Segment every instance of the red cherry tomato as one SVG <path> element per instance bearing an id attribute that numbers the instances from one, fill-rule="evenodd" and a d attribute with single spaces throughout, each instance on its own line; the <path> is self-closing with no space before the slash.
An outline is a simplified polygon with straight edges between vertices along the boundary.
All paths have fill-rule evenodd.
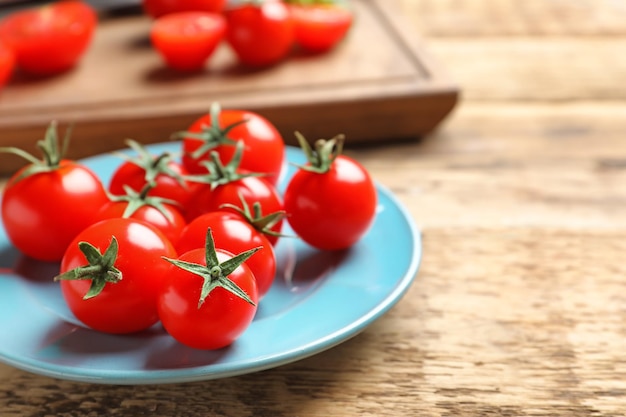
<path id="1" fill-rule="evenodd" d="M 158 18 L 153 23 L 150 35 L 152 43 L 161 55 L 168 66 L 174 70 L 183 71 L 197 71 L 202 69 L 210 58 L 223 38 L 226 31 L 226 22 L 224 17 L 220 14 L 196 11 L 170 13 Z"/>
<path id="2" fill-rule="evenodd" d="M 285 4 L 277 0 L 266 0 L 256 4 L 244 4 L 225 10 L 228 23 L 226 39 L 242 64 L 253 67 L 263 67 L 272 65 L 281 61 L 290 53 L 294 40 L 294 31 L 293 22 L 289 10 Z"/>
<path id="3" fill-rule="evenodd" d="M 176 257 L 175 249 L 164 235 L 149 225 L 132 219 L 116 218 L 96 223 L 81 232 L 69 246 L 61 262 L 61 274 L 90 264 L 85 255 L 79 248 L 79 242 L 87 242 L 104 254 L 111 244 L 114 236 L 118 245 L 118 252 L 113 263 L 114 267 L 121 272 L 122 278 L 117 282 L 106 282 L 99 293 L 89 298 L 85 298 L 93 284 L 94 273 L 87 274 L 85 279 L 60 279 L 61 290 L 68 307 L 79 320 L 89 327 L 102 332 L 120 334 L 137 332 L 148 328 L 158 322 L 157 299 L 171 265 L 161 257 Z"/>
<path id="4" fill-rule="evenodd" d="M 79 232 L 93 222 L 98 211 L 108 200 L 103 185 L 91 170 L 74 162 L 62 160 L 58 169 L 50 172 L 41 173 L 17 180 L 23 170 L 17 172 L 6 185 L 2 201 L 2 219 L 9 239 L 20 251 L 33 258 L 46 261 L 56 261 L 60 260 L 66 247 Z"/>
<path id="5" fill-rule="evenodd" d="M 285 156 L 285 146 L 283 138 L 274 125 L 264 117 L 251 111 L 232 109 L 220 110 L 218 106 L 214 105 L 209 113 L 202 116 L 194 121 L 186 132 L 182 133 L 183 139 L 183 153 L 182 162 L 189 172 L 197 174 L 206 173 L 208 169 L 202 164 L 209 160 L 209 154 L 213 151 L 217 152 L 221 160 L 226 163 L 232 159 L 236 149 L 235 143 L 240 141 L 244 143 L 243 155 L 238 169 L 253 172 L 267 174 L 266 178 L 273 184 L 277 183 L 284 166 Z M 202 152 L 201 147 L 207 147 L 206 151 Z M 199 150 L 201 155 L 195 155 Z"/>
<path id="6" fill-rule="evenodd" d="M 183 215 L 175 206 L 165 203 L 159 205 L 159 208 L 149 204 L 143 205 L 129 215 L 125 215 L 129 205 L 128 201 L 112 201 L 103 206 L 96 216 L 98 220 L 120 217 L 126 217 L 147 223 L 153 226 L 164 234 L 173 245 L 176 245 L 187 223 Z"/>
<path id="7" fill-rule="evenodd" d="M 154 187 L 148 192 L 149 196 L 159 197 L 177 202 L 181 211 L 188 205 L 197 185 L 184 179 L 189 173 L 182 163 L 165 154 L 157 156 L 149 154 L 144 148 L 133 143 L 132 147 L 137 151 L 138 155 L 120 164 L 114 172 L 109 183 L 109 192 L 117 196 L 126 194 L 125 187 L 129 187 L 136 192 L 143 190 L 148 181 L 154 182 Z"/>
<path id="8" fill-rule="evenodd" d="M 4 45 L 5 44 L 0 43 L 0 88 L 7 84 L 10 80 L 12 76 L 14 70 L 15 64 L 15 58 L 14 54 L 11 49 Z"/>
<path id="9" fill-rule="evenodd" d="M 210 261 L 210 267 L 203 270 L 206 278 L 172 264 L 166 282 L 158 302 L 159 316 L 166 331 L 180 343 L 196 349 L 218 349 L 232 344 L 248 327 L 256 314 L 258 299 L 256 280 L 250 268 L 244 263 L 236 267 L 233 271 L 226 274 L 222 265 L 234 257 L 231 253 L 212 247 L 213 256 L 208 256 L 205 248 L 195 249 L 180 256 L 177 261 L 204 266 Z M 219 284 L 207 294 L 203 294 L 203 287 L 207 286 L 206 280 L 210 278 L 215 283 L 229 284 L 246 295 L 248 301 Z M 224 276 L 230 281 L 225 283 Z"/>
<path id="10" fill-rule="evenodd" d="M 243 209 L 242 198 L 250 207 L 257 201 L 263 209 L 265 215 L 283 210 L 283 204 L 282 199 L 275 187 L 262 177 L 246 177 L 213 187 L 208 184 L 201 186 L 194 195 L 186 211 L 187 215 L 187 220 L 191 221 L 197 217 L 205 213 L 221 209 L 224 204 L 229 204 Z M 282 225 L 282 219 L 270 229 L 280 234 Z"/>
<path id="11" fill-rule="evenodd" d="M 97 24 L 97 16 L 94 10 L 86 3 L 74 0 L 66 0 L 31 9 L 27 9 L 11 13 L 0 22 L 0 39 L 14 52 L 18 67 L 26 72 L 37 75 L 50 75 L 66 71 L 73 67 L 84 54 L 90 43 Z"/>
<path id="12" fill-rule="evenodd" d="M 287 214 L 286 218 L 296 234 L 305 242 L 319 249 L 328 250 L 346 249 L 356 243 L 367 231 L 374 220 L 377 203 L 377 194 L 375 186 L 369 174 L 360 163 L 344 155 L 336 155 L 325 172 L 313 172 L 300 168 L 293 176 L 287 185 L 284 195 L 284 208 Z"/>
<path id="13" fill-rule="evenodd" d="M 45 261 L 60 261 L 67 246 L 78 233 L 93 222 L 98 211 L 108 200 L 103 184 L 92 170 L 76 162 L 63 159 L 62 147 L 59 143 L 55 124 L 53 122 L 47 130 L 45 138 L 37 143 L 44 153 L 41 161 L 16 148 L 2 148 L 2 151 L 19 155 L 31 162 L 13 175 L 5 185 L 1 208 L 2 220 L 9 239 L 20 251 L 33 258 Z"/>
<path id="14" fill-rule="evenodd" d="M 226 4 L 227 0 L 143 0 L 142 5 L 145 13 L 155 18 L 168 14 L 180 12 L 197 11 L 217 13 L 222 12 Z"/>
<path id="15" fill-rule="evenodd" d="M 314 52 L 323 52 L 332 48 L 344 38 L 352 25 L 353 19 L 353 14 L 351 10 L 345 7 L 334 4 L 317 4 L 307 5 L 291 4 L 289 7 L 291 11 L 294 22 L 295 32 L 295 40 L 298 45 L 306 50 Z"/>
<path id="16" fill-rule="evenodd" d="M 262 233 L 258 231 L 243 217 L 235 213 L 224 211 L 214 211 L 200 216 L 187 225 L 181 234 L 176 248 L 179 253 L 184 253 L 191 250 L 204 247 L 207 228 L 211 229 L 216 247 L 232 253 L 240 253 L 260 246 L 262 248 L 245 262 L 253 272 L 257 284 L 259 300 L 268 292 L 274 279 L 276 271 L 276 259 L 272 244 L 268 240 Z"/>

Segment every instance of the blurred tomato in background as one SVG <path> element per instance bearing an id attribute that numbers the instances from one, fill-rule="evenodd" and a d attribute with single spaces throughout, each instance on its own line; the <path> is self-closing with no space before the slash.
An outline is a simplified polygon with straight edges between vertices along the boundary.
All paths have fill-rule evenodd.
<path id="1" fill-rule="evenodd" d="M 218 13 L 223 11 L 228 0 L 142 0 L 142 5 L 146 14 L 155 18 L 171 13 L 191 11 L 198 11 Z"/>
<path id="2" fill-rule="evenodd" d="M 36 75 L 51 75 L 63 72 L 73 67 L 83 55 L 90 43 L 97 25 L 98 19 L 95 11 L 91 6 L 84 2 L 76 0 L 66 0 L 38 7 L 20 10 L 5 16 L 0 22 L 0 39 L 14 53 L 17 66 L 25 72 Z"/>

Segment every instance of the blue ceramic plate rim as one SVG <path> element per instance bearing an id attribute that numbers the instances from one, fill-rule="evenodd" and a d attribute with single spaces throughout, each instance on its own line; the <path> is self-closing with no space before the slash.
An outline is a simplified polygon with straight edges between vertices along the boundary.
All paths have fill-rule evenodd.
<path id="1" fill-rule="evenodd" d="M 101 363 L 78 365 L 64 363 L 73 361 L 73 353 L 60 351 L 58 342 L 53 341 L 46 348 L 54 347 L 54 360 L 50 360 L 37 349 L 33 353 L 14 348 L 0 341 L 0 361 L 28 372 L 65 380 L 106 384 L 156 384 L 188 382 L 229 377 L 273 368 L 306 358 L 338 345 L 358 334 L 383 315 L 401 299 L 416 278 L 422 255 L 421 234 L 408 212 L 392 193 L 382 185 L 376 184 L 380 203 L 387 206 L 378 213 L 371 230 L 376 230 L 378 222 L 386 220 L 396 227 L 384 232 L 404 236 L 400 243 L 411 245 L 410 249 L 397 247 L 395 238 L 384 241 L 385 255 L 405 251 L 406 256 L 390 260 L 401 264 L 400 270 L 393 273 L 380 288 L 386 291 L 376 294 L 379 283 L 374 282 L 368 287 L 356 285 L 355 276 L 366 272 L 358 265 L 350 265 L 350 269 L 341 274 L 342 262 L 314 289 L 284 314 L 278 313 L 267 320 L 255 320 L 240 339 L 260 334 L 295 331 L 312 324 L 306 320 L 313 315 L 318 324 L 320 310 L 325 321 L 320 329 L 297 337 L 283 346 L 269 347 L 238 355 L 235 348 L 234 360 L 215 360 L 209 363 L 168 366 L 145 369 L 140 366 L 133 369 L 106 369 Z M 80 326 L 68 324 L 33 301 L 24 306 L 25 317 L 8 310 L 8 304 L 3 301 L 20 296 L 21 289 L 10 284 L 23 284 L 23 278 L 3 269 L 0 273 L 0 317 L 11 316 L 11 320 L 0 320 L 0 333 L 19 329 L 18 337 L 37 339 L 43 331 L 33 326 L 33 318 L 28 316 L 31 312 L 43 320 L 42 327 L 66 326 L 65 337 L 76 332 L 86 332 L 86 338 L 91 331 Z M 84 163 L 93 168 L 106 184 L 118 159 L 109 153 L 84 159 Z M 349 294 L 351 298 L 350 302 L 341 304 L 341 311 L 337 314 L 333 311 L 327 312 L 324 297 L 329 300 L 335 297 L 342 298 Z M 292 163 L 300 163 L 305 159 L 299 149 L 287 146 L 287 160 Z M 176 151 L 173 143 L 149 145 L 150 152 Z M 118 359 L 141 365 L 131 353 L 122 351 Z M 11 247 L 0 224 L 0 249 Z M 279 186 L 282 191 L 294 168 L 290 165 Z M 364 252 L 384 266 L 386 259 L 376 259 L 378 252 Z M 355 246 L 371 249 L 366 237 Z M 120 336 L 99 335 L 106 341 Z M 110 360 L 115 360 L 118 353 L 113 352 Z M 261 303 L 271 297 L 272 289 Z M 143 341 L 139 340 L 135 344 L 141 348 Z M 348 282 L 339 283 L 340 277 Z M 136 336 L 123 336 L 131 339 Z"/>

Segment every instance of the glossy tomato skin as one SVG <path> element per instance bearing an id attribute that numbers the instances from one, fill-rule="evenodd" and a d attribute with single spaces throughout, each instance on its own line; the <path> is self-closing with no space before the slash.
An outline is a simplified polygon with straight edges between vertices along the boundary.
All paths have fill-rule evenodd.
<path id="1" fill-rule="evenodd" d="M 209 185 L 204 185 L 198 189 L 193 197 L 187 210 L 187 221 L 190 222 L 197 217 L 205 213 L 220 210 L 224 204 L 228 204 L 236 206 L 243 209 L 241 199 L 242 197 L 250 207 L 256 202 L 260 203 L 264 215 L 283 210 L 283 203 L 282 198 L 275 187 L 264 178 L 251 176 L 242 178 L 213 188 Z M 282 220 L 271 229 L 279 233 L 282 226 Z"/>
<path id="2" fill-rule="evenodd" d="M 66 0 L 35 8 L 14 12 L 0 21 L 0 39 L 14 52 L 18 68 L 28 73 L 45 76 L 60 73 L 68 70 L 74 66 L 84 54 L 90 44 L 97 25 L 97 16 L 95 12 L 90 6 L 83 2 L 75 0 Z"/>
<path id="3" fill-rule="evenodd" d="M 228 0 L 143 0 L 142 4 L 144 12 L 153 18 L 157 18 L 169 14 L 181 12 L 196 11 L 219 13 L 223 11 Z"/>
<path id="4" fill-rule="evenodd" d="M 91 280 L 62 280 L 60 283 L 63 296 L 72 313 L 83 323 L 92 329 L 111 334 L 122 334 L 138 332 L 148 328 L 158 322 L 157 301 L 170 264 L 161 257 L 177 257 L 176 251 L 167 238 L 156 229 L 144 223 L 132 219 L 116 218 L 97 222 L 80 233 L 69 246 L 61 262 L 61 273 L 88 264 L 83 253 L 78 249 L 78 243 L 82 241 L 89 242 L 103 253 L 110 244 L 114 235 L 119 245 L 119 252 L 114 265 L 122 272 L 122 280 L 116 283 L 107 283 L 101 293 L 87 300 L 83 299 L 91 284 Z"/>
<path id="5" fill-rule="evenodd" d="M 286 58 L 292 48 L 294 40 L 294 25 L 288 8 L 283 2 L 276 0 L 267 0 L 257 4 L 245 4 L 226 9 L 225 13 L 228 24 L 226 39 L 240 62 L 247 66 L 254 67 L 264 67 L 276 64 Z"/>
<path id="6" fill-rule="evenodd" d="M 285 162 L 285 144 L 282 136 L 271 122 L 259 114 L 249 111 L 233 109 L 226 109 L 221 111 L 219 116 L 220 128 L 223 129 L 236 123 L 241 123 L 229 132 L 228 137 L 235 142 L 243 141 L 244 145 L 243 155 L 239 168 L 246 171 L 267 174 L 266 177 L 271 183 L 276 184 L 282 172 Z M 204 141 L 186 136 L 183 140 L 183 153 L 182 162 L 188 171 L 195 174 L 208 172 L 203 163 L 209 160 L 209 151 L 196 159 L 191 155 L 202 145 Z M 236 146 L 229 144 L 221 144 L 211 150 L 217 152 L 222 163 L 226 164 L 231 160 L 235 152 Z M 186 131 L 193 133 L 201 133 L 203 129 L 212 125 L 210 114 L 205 114 L 193 122 Z"/>
<path id="7" fill-rule="evenodd" d="M 194 192 L 194 189 L 199 185 L 186 181 L 180 182 L 172 176 L 162 173 L 158 173 L 155 178 L 155 187 L 150 190 L 148 196 L 155 196 L 171 200 L 176 202 L 181 210 L 187 206 Z M 112 176 L 108 186 L 109 192 L 115 195 L 126 195 L 124 187 L 128 186 L 138 193 L 147 185 L 145 169 L 129 161 L 125 161 L 117 167 Z M 170 160 L 167 165 L 169 169 L 174 173 L 183 178 L 189 174 L 188 170 L 178 161 Z"/>
<path id="8" fill-rule="evenodd" d="M 13 51 L 6 46 L 0 42 L 0 89 L 9 82 L 12 76 L 14 70 L 15 64 L 15 57 Z"/>
<path id="9" fill-rule="evenodd" d="M 345 249 L 353 245 L 367 232 L 375 217 L 377 202 L 376 188 L 368 172 L 355 160 L 340 154 L 334 161 L 329 171 L 323 174 L 306 171 L 301 169 L 297 171 L 287 185 L 284 195 L 284 204 L 288 222 L 299 237 L 311 246 L 324 250 L 338 250 Z"/>
<path id="10" fill-rule="evenodd" d="M 294 22 L 294 30 L 295 42 L 302 48 L 308 51 L 315 52 L 324 52 L 330 50 L 340 42 L 346 35 L 352 25 L 353 19 L 353 12 L 349 9 L 345 7 L 337 5 L 294 5 L 289 5 Z"/>
<path id="11" fill-rule="evenodd" d="M 240 253 L 258 247 L 262 247 L 245 262 L 253 273 L 256 279 L 259 299 L 263 297 L 269 290 L 273 282 L 276 271 L 276 259 L 273 246 L 263 234 L 258 231 L 241 216 L 234 213 L 220 210 L 201 215 L 186 226 L 181 235 L 176 249 L 180 253 L 184 253 L 193 249 L 204 247 L 207 228 L 211 229 L 216 247 L 232 253 Z"/>
<path id="12" fill-rule="evenodd" d="M 132 214 L 130 218 L 150 224 L 163 233 L 175 247 L 181 234 L 187 223 L 182 213 L 175 207 L 169 204 L 162 204 L 162 208 L 168 216 L 167 217 L 159 210 L 153 206 L 147 205 L 141 207 Z M 112 201 L 104 206 L 98 213 L 97 220 L 101 220 L 119 217 L 122 217 L 129 203 L 122 201 Z"/>
<path id="13" fill-rule="evenodd" d="M 88 168 L 75 162 L 62 160 L 58 169 L 49 172 L 39 173 L 17 180 L 23 171 L 19 170 L 8 182 L 5 188 L 1 205 L 3 223 L 10 241 L 23 253 L 33 258 L 44 261 L 59 261 L 68 245 L 78 233 L 93 222 L 98 211 L 108 200 L 104 187 L 98 177 Z"/>
<path id="14" fill-rule="evenodd" d="M 150 32 L 151 42 L 161 55 L 169 68 L 179 71 L 186 72 L 202 70 L 224 37 L 226 30 L 226 19 L 220 14 L 197 11 L 187 11 L 168 14 L 158 18 L 154 21 Z"/>
<path id="15" fill-rule="evenodd" d="M 166 331 L 179 342 L 194 349 L 211 350 L 223 348 L 233 343 L 249 326 L 257 312 L 258 294 L 255 278 L 249 267 L 244 262 L 228 277 L 251 298 L 256 305 L 252 305 L 222 288 L 215 288 L 208 296 L 199 308 L 198 305 L 203 281 L 201 277 L 171 265 L 166 282 L 158 301 L 159 316 Z M 199 248 L 182 254 L 179 259 L 185 261 L 205 265 L 205 248 Z M 233 256 L 229 252 L 217 249 L 218 260 L 222 262 Z"/>

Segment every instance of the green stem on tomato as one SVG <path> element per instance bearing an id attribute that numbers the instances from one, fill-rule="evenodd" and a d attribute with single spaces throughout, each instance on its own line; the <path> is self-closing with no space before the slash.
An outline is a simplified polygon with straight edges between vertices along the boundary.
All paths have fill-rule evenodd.
<path id="1" fill-rule="evenodd" d="M 237 212 L 252 226 L 258 231 L 263 234 L 278 237 L 290 237 L 288 236 L 270 229 L 286 216 L 286 212 L 283 210 L 278 211 L 265 215 L 262 212 L 262 205 L 258 202 L 254 202 L 251 210 L 250 206 L 241 193 L 237 196 L 239 197 L 242 207 L 232 204 L 226 203 L 221 205 L 220 208 L 228 208 Z"/>
<path id="2" fill-rule="evenodd" d="M 122 272 L 114 266 L 118 252 L 118 242 L 115 236 L 111 236 L 111 242 L 103 254 L 98 249 L 88 242 L 79 242 L 79 248 L 89 263 L 65 272 L 54 277 L 54 281 L 67 280 L 91 280 L 90 288 L 83 298 L 84 299 L 92 298 L 100 294 L 108 283 L 116 283 L 122 280 Z"/>
<path id="3" fill-rule="evenodd" d="M 178 206 L 178 202 L 168 199 L 156 196 L 149 196 L 148 194 L 151 189 L 154 188 L 154 184 L 146 183 L 146 185 L 138 192 L 127 185 L 124 186 L 125 195 L 109 195 L 109 200 L 113 202 L 126 202 L 127 205 L 122 215 L 123 218 L 129 218 L 139 209 L 144 206 L 150 206 L 156 209 L 171 223 L 173 219 L 170 212 L 165 209 L 164 204 L 168 204 Z"/>
<path id="4" fill-rule="evenodd" d="M 56 121 L 52 121 L 48 127 L 45 134 L 44 139 L 38 141 L 37 146 L 43 155 L 40 160 L 23 150 L 15 147 L 4 147 L 0 148 L 0 153 L 8 153 L 13 154 L 27 160 L 30 164 L 15 179 L 16 182 L 33 175 L 40 173 L 53 171 L 59 168 L 61 163 L 67 151 L 72 130 L 71 125 L 66 131 L 63 140 L 59 142 L 57 126 Z"/>
<path id="5" fill-rule="evenodd" d="M 243 155 L 244 145 L 243 141 L 237 141 L 235 152 L 230 160 L 225 166 L 222 162 L 219 155 L 216 151 L 210 152 L 210 161 L 204 161 L 203 164 L 208 170 L 208 174 L 201 174 L 184 176 L 187 181 L 205 184 L 209 184 L 213 190 L 218 186 L 239 180 L 246 177 L 257 176 L 264 176 L 264 173 L 249 172 L 245 173 L 237 172 Z"/>
<path id="6" fill-rule="evenodd" d="M 300 146 L 306 157 L 308 164 L 300 165 L 296 165 L 300 168 L 308 171 L 322 174 L 328 172 L 337 156 L 341 155 L 343 151 L 343 145 L 345 137 L 342 133 L 329 140 L 323 139 L 318 139 L 315 143 L 315 147 L 312 148 L 306 138 L 301 133 L 296 131 L 295 134 Z"/>
<path id="7" fill-rule="evenodd" d="M 156 156 L 152 155 L 143 145 L 131 139 L 127 139 L 126 143 L 130 148 L 136 152 L 136 156 L 132 157 L 122 153 L 115 153 L 120 157 L 144 170 L 144 180 L 148 183 L 154 184 L 158 175 L 165 175 L 172 178 L 183 187 L 187 186 L 182 176 L 173 170 L 169 165 L 172 160 L 172 154 L 168 152 L 164 152 Z"/>
<path id="8" fill-rule="evenodd" d="M 223 128 L 220 125 L 221 106 L 216 102 L 213 102 L 210 109 L 211 126 L 203 126 L 201 132 L 193 132 L 183 131 L 175 132 L 172 136 L 173 139 L 178 139 L 187 138 L 196 139 L 202 141 L 202 145 L 193 152 L 191 156 L 196 159 L 220 145 L 229 145 L 234 146 L 237 142 L 229 137 L 231 131 L 238 126 L 248 122 L 248 120 L 244 119 L 231 124 Z"/>
<path id="9" fill-rule="evenodd" d="M 221 263 L 219 262 L 211 230 L 210 227 L 207 231 L 205 243 L 205 265 L 198 264 L 165 257 L 163 259 L 184 270 L 199 276 L 203 279 L 203 283 L 200 297 L 198 303 L 198 308 L 200 308 L 210 293 L 216 288 L 220 287 L 228 291 L 252 305 L 256 305 L 249 295 L 234 282 L 228 278 L 231 273 L 253 255 L 257 251 L 262 247 L 257 247 L 238 254 Z"/>

